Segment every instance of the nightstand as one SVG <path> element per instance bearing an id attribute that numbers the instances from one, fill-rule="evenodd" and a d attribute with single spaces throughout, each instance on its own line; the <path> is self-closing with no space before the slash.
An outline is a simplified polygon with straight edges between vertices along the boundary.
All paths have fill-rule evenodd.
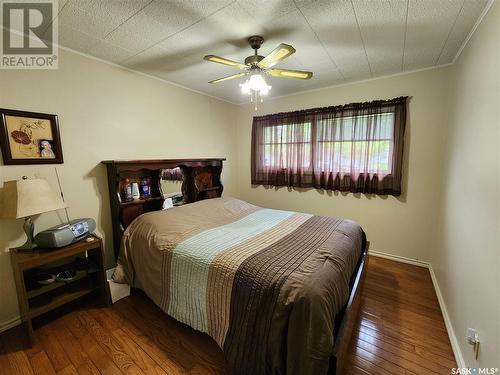
<path id="1" fill-rule="evenodd" d="M 30 342 L 33 343 L 34 339 L 32 320 L 61 306 L 90 294 L 95 294 L 103 305 L 108 305 L 109 297 L 104 265 L 104 257 L 101 239 L 93 234 L 85 239 L 62 248 L 54 249 L 41 249 L 37 248 L 31 252 L 20 252 L 15 249 L 10 249 L 12 266 L 16 285 L 19 307 L 22 321 L 26 328 L 29 336 Z M 42 271 L 50 274 L 54 274 L 71 268 L 77 272 L 74 278 L 66 281 L 56 280 L 49 284 L 41 285 L 34 280 L 34 275 Z M 76 267 L 75 258 L 88 259 L 86 269 L 77 270 L 84 267 Z"/>

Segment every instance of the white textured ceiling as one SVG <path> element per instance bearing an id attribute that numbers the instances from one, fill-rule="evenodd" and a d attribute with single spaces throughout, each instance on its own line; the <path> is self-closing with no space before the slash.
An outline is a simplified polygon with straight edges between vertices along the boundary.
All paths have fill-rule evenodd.
<path id="1" fill-rule="evenodd" d="M 203 55 L 214 54 L 240 61 L 253 53 L 245 39 L 254 34 L 262 35 L 266 40 L 258 54 L 266 55 L 280 43 L 292 44 L 298 52 L 276 67 L 281 67 L 314 71 L 313 79 L 306 81 L 278 78 L 269 78 L 272 89 L 270 95 L 277 96 L 337 84 L 451 63 L 487 4 L 486 0 L 218 0 L 59 0 L 59 41 L 61 45 L 236 103 L 248 101 L 238 89 L 239 79 L 212 85 L 207 81 L 238 72 L 232 68 L 204 61 Z"/>

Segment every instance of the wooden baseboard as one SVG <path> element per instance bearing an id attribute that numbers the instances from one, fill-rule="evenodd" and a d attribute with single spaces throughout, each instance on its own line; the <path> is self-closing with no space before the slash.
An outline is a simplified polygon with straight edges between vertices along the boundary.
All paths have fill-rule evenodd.
<path id="1" fill-rule="evenodd" d="M 443 317 L 454 355 L 458 368 L 467 368 L 459 345 L 458 340 L 452 325 L 450 317 L 447 310 L 443 295 L 442 294 L 435 274 L 432 265 L 428 262 L 410 258 L 399 256 L 377 251 L 370 250 L 368 254 L 374 256 L 383 258 L 408 264 L 416 265 L 416 266 L 428 268 L 437 297 Z"/>
<path id="2" fill-rule="evenodd" d="M 21 323 L 21 319 L 20 316 L 17 316 L 7 321 L 1 322 L 0 323 L 0 333 L 5 331 L 18 325 Z"/>
<path id="3" fill-rule="evenodd" d="M 452 348 L 458 368 L 467 368 L 459 345 L 458 340 L 456 335 L 449 315 L 446 306 L 444 299 L 442 294 L 435 274 L 433 268 L 431 264 L 429 264 L 429 270 L 433 284 L 439 303 Z"/>
<path id="4" fill-rule="evenodd" d="M 418 266 L 426 268 L 429 268 L 429 263 L 421 260 L 395 255 L 377 251 L 370 250 L 367 255 L 370 255 L 383 258 L 400 262 L 404 263 Z"/>

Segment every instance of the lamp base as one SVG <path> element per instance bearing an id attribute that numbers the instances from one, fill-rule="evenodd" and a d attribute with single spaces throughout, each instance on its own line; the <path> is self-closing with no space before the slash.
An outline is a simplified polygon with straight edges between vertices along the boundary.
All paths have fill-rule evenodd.
<path id="1" fill-rule="evenodd" d="M 31 217 L 26 217 L 24 223 L 23 228 L 26 234 L 27 238 L 26 242 L 22 245 L 14 249 L 18 251 L 19 252 L 29 252 L 34 250 L 37 246 L 33 241 L 34 229 L 34 225 L 33 221 Z"/>

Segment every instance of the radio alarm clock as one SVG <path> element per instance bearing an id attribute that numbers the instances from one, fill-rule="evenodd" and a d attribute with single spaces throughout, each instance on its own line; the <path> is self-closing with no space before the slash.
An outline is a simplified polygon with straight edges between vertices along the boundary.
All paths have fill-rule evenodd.
<path id="1" fill-rule="evenodd" d="M 93 232 L 96 228 L 96 224 L 93 218 L 85 218 L 81 219 L 70 220 L 67 224 L 55 226 L 46 230 L 40 232 L 35 236 L 34 241 L 38 247 L 45 248 L 58 248 L 66 246 L 82 239 Z"/>

